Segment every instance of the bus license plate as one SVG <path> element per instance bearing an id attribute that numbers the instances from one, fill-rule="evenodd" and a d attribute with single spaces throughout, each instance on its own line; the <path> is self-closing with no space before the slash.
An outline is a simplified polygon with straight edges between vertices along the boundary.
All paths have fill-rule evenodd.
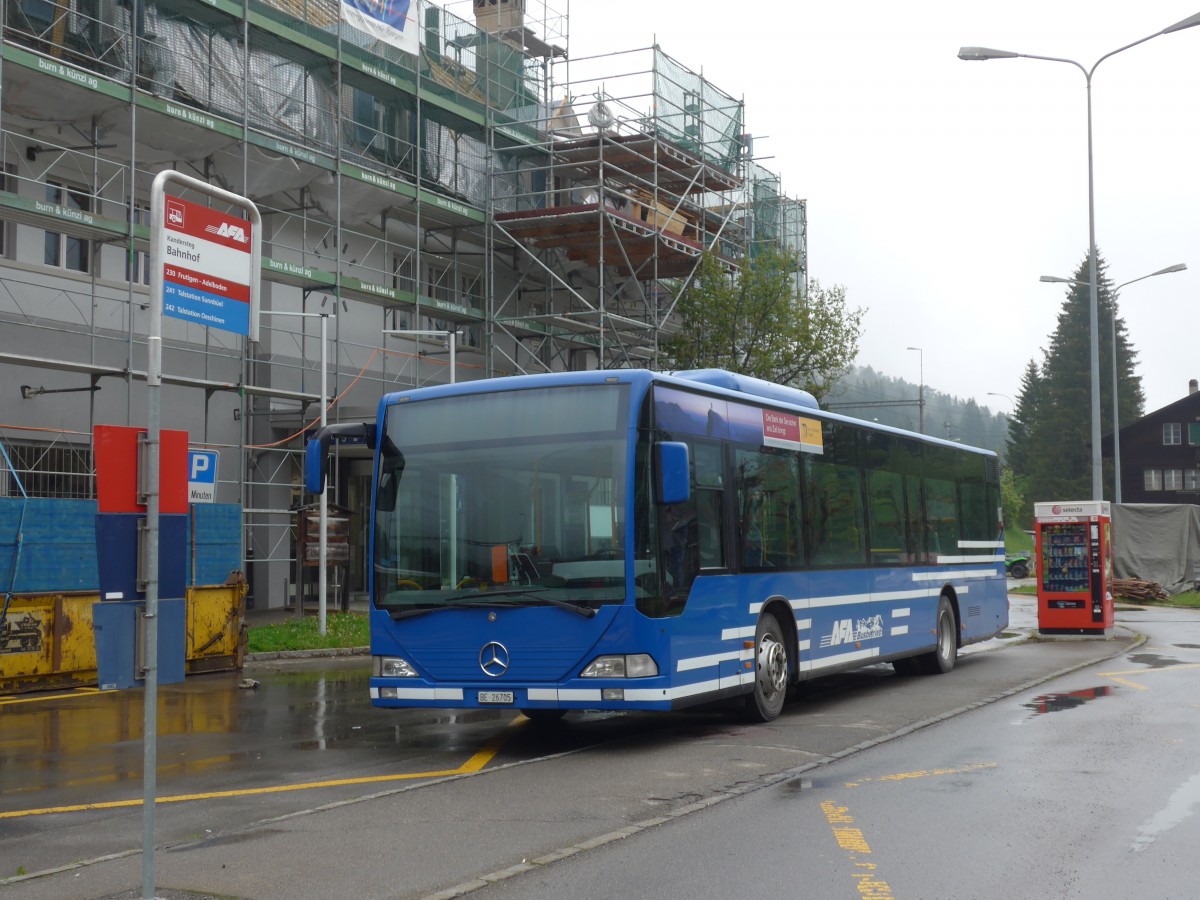
<path id="1" fill-rule="evenodd" d="M 510 704 L 514 703 L 514 692 L 510 691 L 478 691 L 478 702 L 481 704 Z"/>

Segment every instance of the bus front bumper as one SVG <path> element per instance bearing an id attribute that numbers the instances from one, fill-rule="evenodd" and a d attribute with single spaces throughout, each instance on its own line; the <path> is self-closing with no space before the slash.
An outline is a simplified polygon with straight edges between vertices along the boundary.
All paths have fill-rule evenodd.
<path id="1" fill-rule="evenodd" d="M 388 708 L 473 708 L 632 710 L 674 710 L 746 692 L 741 686 L 733 690 L 715 684 L 673 686 L 655 685 L 656 679 L 607 680 L 602 684 L 581 684 L 577 681 L 560 684 L 510 684 L 470 683 L 433 685 L 422 680 L 373 677 L 369 681 L 370 699 L 374 706 Z"/>

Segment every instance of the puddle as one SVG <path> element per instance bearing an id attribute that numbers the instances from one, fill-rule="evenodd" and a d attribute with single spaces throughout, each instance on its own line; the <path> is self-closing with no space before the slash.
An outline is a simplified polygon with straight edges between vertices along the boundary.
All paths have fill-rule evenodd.
<path id="1" fill-rule="evenodd" d="M 1101 697 L 1109 696 L 1115 693 L 1115 689 L 1108 686 L 1089 688 L 1065 693 L 1044 694 L 1034 698 L 1031 702 L 1023 704 L 1024 708 L 1032 710 L 1034 715 L 1038 715 L 1069 710 Z"/>
<path id="2" fill-rule="evenodd" d="M 1186 780 L 1169 798 L 1165 807 L 1144 822 L 1139 828 L 1131 846 L 1133 852 L 1139 852 L 1145 849 L 1159 837 L 1191 817 L 1196 806 L 1200 804 L 1200 773 Z"/>
<path id="3" fill-rule="evenodd" d="M 1181 665 L 1180 660 L 1169 657 L 1162 656 L 1154 653 L 1136 653 L 1130 655 L 1128 658 L 1130 662 L 1136 665 L 1143 665 L 1152 669 L 1158 669 L 1171 667 Z"/>

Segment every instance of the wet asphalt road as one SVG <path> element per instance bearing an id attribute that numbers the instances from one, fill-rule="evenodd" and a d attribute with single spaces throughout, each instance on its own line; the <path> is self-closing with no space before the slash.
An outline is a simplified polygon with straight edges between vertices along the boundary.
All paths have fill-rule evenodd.
<path id="1" fill-rule="evenodd" d="M 1200 666 L 1200 613 L 1154 609 L 1121 613 L 1122 619 L 1147 637 L 1145 644 L 1101 664 L 1085 667 L 1008 698 L 724 803 L 707 812 L 488 886 L 472 895 L 479 900 L 578 897 L 577 885 L 603 884 L 610 895 L 686 900 L 700 896 L 765 896 L 909 898 L 1190 898 L 1196 896 L 1194 857 L 1200 838 L 1200 701 L 1194 686 Z"/>
<path id="2" fill-rule="evenodd" d="M 747 786 L 759 787 L 798 767 L 827 762 L 898 733 L 993 700 L 1007 683 L 1015 686 L 1120 648 L 1093 644 L 1027 644 L 968 654 L 949 678 L 903 679 L 882 666 L 817 682 L 772 726 L 745 726 L 720 711 L 664 716 L 587 715 L 568 718 L 567 728 L 535 729 L 510 712 L 446 713 L 374 711 L 367 702 L 365 661 L 271 664 L 246 671 L 260 682 L 254 690 L 239 689 L 240 676 L 203 676 L 162 690 L 160 715 L 157 883 L 173 890 L 208 890 L 239 897 L 353 896 L 421 897 L 533 858 L 707 803 Z M 141 883 L 141 707 L 136 692 L 118 695 L 82 695 L 0 707 L 0 878 L 117 854 L 119 859 L 0 885 L 0 895 L 23 897 L 108 897 Z M 1014 598 L 1014 625 L 1031 624 L 1029 602 Z"/>

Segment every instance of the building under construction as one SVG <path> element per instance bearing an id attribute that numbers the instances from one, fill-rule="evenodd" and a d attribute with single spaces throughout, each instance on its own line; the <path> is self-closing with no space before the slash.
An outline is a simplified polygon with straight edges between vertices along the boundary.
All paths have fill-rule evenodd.
<path id="1" fill-rule="evenodd" d="M 476 0 L 442 5 L 412 0 L 401 44 L 350 24 L 337 0 L 0 0 L 3 24 L 0 219 L 0 359 L 8 386 L 0 394 L 0 496 L 93 498 L 91 434 L 94 424 L 146 425 L 150 183 L 170 168 L 253 199 L 262 216 L 261 329 L 258 341 L 173 318 L 163 320 L 163 428 L 187 430 L 191 445 L 220 451 L 218 502 L 241 505 L 243 565 L 257 606 L 283 606 L 303 597 L 303 518 L 300 460 L 304 435 L 326 406 L 329 421 L 370 419 L 381 393 L 420 384 L 563 369 L 659 367 L 660 341 L 672 332 L 674 305 L 708 251 L 732 271 L 763 242 L 795 252 L 805 285 L 806 206 L 783 195 L 779 178 L 755 163 L 742 103 L 656 47 L 584 59 L 570 54 L 568 17 L 532 0 Z M 365 589 L 364 547 L 371 462 L 352 448 L 341 449 L 333 487 L 349 548 L 331 580 L 342 599 Z"/>

